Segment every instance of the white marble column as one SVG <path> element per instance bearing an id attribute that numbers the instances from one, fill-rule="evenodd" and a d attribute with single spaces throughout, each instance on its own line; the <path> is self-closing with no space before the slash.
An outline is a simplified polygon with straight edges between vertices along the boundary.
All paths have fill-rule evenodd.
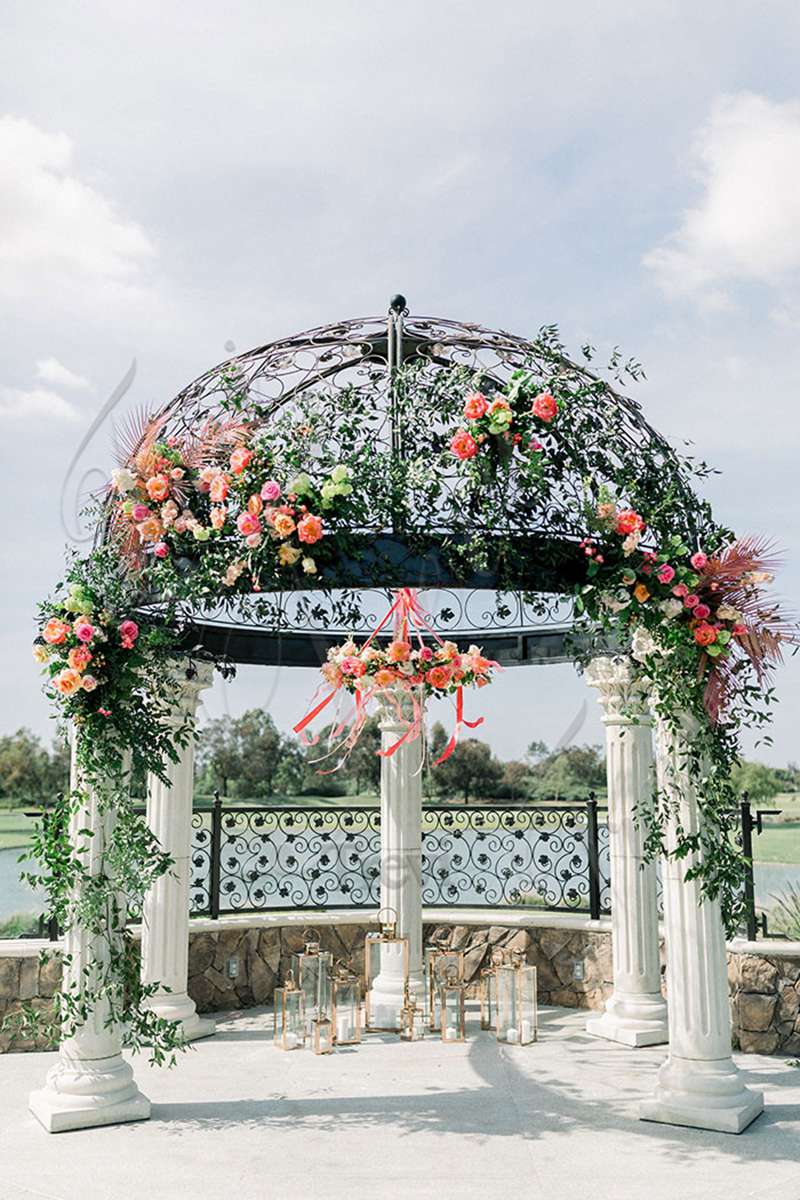
<path id="1" fill-rule="evenodd" d="M 109 1002 L 103 998 L 90 1011 L 86 1020 L 72 1036 L 62 1041 L 57 1062 L 48 1073 L 45 1086 L 30 1095 L 30 1110 L 50 1133 L 146 1119 L 150 1114 L 150 1101 L 138 1091 L 130 1064 L 121 1055 L 121 1028 L 115 1024 L 108 1025 Z M 94 789 L 86 789 L 83 801 L 69 820 L 70 843 L 91 875 L 101 874 L 107 841 L 113 829 L 114 815 L 113 804 L 106 807 Z M 62 988 L 77 996 L 84 986 L 95 987 L 109 959 L 110 947 L 108 940 L 101 934 L 73 925 L 64 936 L 64 973 Z M 77 761 L 77 732 L 73 727 L 70 789 L 76 791 L 82 787 Z"/>
<path id="2" fill-rule="evenodd" d="M 383 758 L 381 764 L 381 907 L 393 909 L 397 915 L 398 933 L 409 937 L 409 985 L 421 997 L 423 985 L 421 875 L 422 738 L 418 738 L 399 747 L 392 756 Z M 404 982 L 401 956 L 387 947 L 382 951 L 380 972 L 375 980 L 370 1000 L 373 1025 L 394 1028 L 395 1018 L 403 1001 Z M 380 718 L 382 749 L 388 749 L 400 739 L 408 726 L 398 715 L 393 706 L 385 705 Z"/>
<path id="3" fill-rule="evenodd" d="M 142 923 L 142 982 L 161 985 L 148 1004 L 163 1019 L 181 1022 L 184 1038 L 194 1040 L 215 1033 L 215 1020 L 198 1016 L 194 1002 L 188 995 L 189 887 L 194 764 L 194 740 L 181 750 L 178 763 L 167 763 L 168 785 L 153 775 L 148 776 L 147 797 L 147 822 L 163 849 L 174 860 L 169 872 L 157 879 L 145 898 Z M 174 718 L 176 725 L 182 724 L 188 717 L 194 719 L 200 693 L 212 683 L 213 668 L 207 663 L 197 663 L 176 672 L 176 688 L 181 694 Z"/>
<path id="4" fill-rule="evenodd" d="M 724 933 L 719 902 L 702 896 L 699 880 L 686 881 L 686 871 L 698 861 L 693 852 L 680 860 L 669 858 L 664 865 L 664 912 L 667 948 L 667 989 L 670 1013 L 669 1056 L 659 1071 L 654 1095 L 640 1104 L 640 1117 L 648 1120 L 739 1134 L 763 1111 L 763 1094 L 749 1090 L 731 1057 L 731 1028 Z M 697 832 L 699 817 L 695 786 L 686 765 L 693 727 L 689 717 L 684 721 L 684 732 L 677 736 L 659 717 L 656 721 L 658 783 L 676 807 L 667 832 L 667 847 L 675 845 L 678 824 L 688 833 Z"/>
<path id="5" fill-rule="evenodd" d="M 644 690 L 637 681 L 636 666 L 626 657 L 598 657 L 590 663 L 586 674 L 587 682 L 598 690 L 606 736 L 613 970 L 613 991 L 602 1014 L 593 1014 L 586 1022 L 587 1033 L 635 1047 L 667 1042 L 667 1007 L 661 993 L 661 983 L 655 863 L 646 861 L 643 852 L 644 830 L 635 822 L 636 807 L 650 796 L 654 785 L 651 723 Z"/>

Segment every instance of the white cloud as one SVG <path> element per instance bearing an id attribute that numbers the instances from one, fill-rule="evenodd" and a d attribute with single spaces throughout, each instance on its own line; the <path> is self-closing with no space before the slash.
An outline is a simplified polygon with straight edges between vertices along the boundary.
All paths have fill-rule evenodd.
<path id="1" fill-rule="evenodd" d="M 775 286 L 785 283 L 800 266 L 800 101 L 776 103 L 750 92 L 718 98 L 707 121 L 697 135 L 694 150 L 697 172 L 705 191 L 697 204 L 684 212 L 680 228 L 645 256 L 644 262 L 669 294 L 694 296 L 713 307 L 727 307 L 731 301 L 726 287 L 735 282 L 753 282 Z"/>
<path id="2" fill-rule="evenodd" d="M 74 171 L 72 141 L 62 133 L 51 134 L 40 129 L 27 120 L 8 116 L 0 117 L 0 274 L 3 290 L 11 294 L 33 295 L 45 288 L 70 283 L 87 285 L 107 283 L 129 285 L 136 282 L 145 263 L 155 255 L 154 247 L 142 229 L 122 215 L 108 198 L 79 178 Z"/>
<path id="3" fill-rule="evenodd" d="M 54 391 L 43 388 L 33 388 L 28 390 L 8 387 L 0 387 L 0 423 L 20 426 L 53 422 L 61 423 L 65 422 L 72 423 L 79 419 L 80 414 L 73 404 Z"/>
<path id="4" fill-rule="evenodd" d="M 57 359 L 50 357 L 36 362 L 36 377 L 46 383 L 72 390 L 86 390 L 92 386 L 86 378 L 73 372 Z"/>

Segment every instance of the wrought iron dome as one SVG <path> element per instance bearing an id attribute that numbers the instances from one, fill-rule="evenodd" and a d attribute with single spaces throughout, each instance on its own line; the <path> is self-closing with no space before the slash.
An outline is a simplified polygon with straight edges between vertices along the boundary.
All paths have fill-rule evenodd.
<path id="1" fill-rule="evenodd" d="M 396 462 L 409 466 L 420 452 L 441 446 L 453 423 L 442 388 L 456 380 L 487 390 L 503 388 L 520 368 L 563 379 L 584 399 L 570 406 L 572 430 L 589 438 L 600 411 L 617 459 L 635 456 L 647 445 L 649 461 L 666 469 L 674 486 L 688 488 L 671 445 L 646 422 L 639 404 L 564 355 L 552 328 L 546 326 L 534 341 L 472 323 L 410 315 L 403 295 L 393 297 L 387 316 L 361 317 L 322 326 L 247 351 L 213 367 L 177 394 L 162 410 L 163 436 L 190 437 L 209 424 L 239 414 L 253 432 L 313 412 L 326 436 L 306 446 L 308 470 L 313 470 L 315 453 L 328 456 L 360 439 L 363 450 L 384 460 L 387 478 Z M 514 549 L 514 565 L 499 548 L 494 530 L 476 528 L 454 499 L 421 512 L 414 502 L 412 483 L 400 502 L 391 490 L 376 495 L 370 523 L 350 536 L 359 553 L 322 574 L 322 587 L 297 579 L 288 589 L 259 596 L 256 604 L 224 602 L 197 621 L 197 634 L 205 645 L 240 662 L 316 666 L 328 647 L 349 632 L 367 632 L 384 610 L 390 588 L 413 585 L 426 591 L 425 603 L 439 629 L 454 637 L 478 641 L 503 662 L 561 661 L 575 656 L 565 640 L 572 623 L 570 594 L 586 568 L 577 544 L 583 532 L 574 514 L 582 484 L 564 464 L 556 495 L 535 511 L 525 507 L 511 480 L 507 498 L 508 530 Z M 478 536 L 486 546 L 485 562 L 466 571 L 459 561 L 458 548 Z M 355 398 L 365 415 L 362 427 L 343 430 L 339 415 Z M 415 420 L 417 399 L 426 396 L 424 429 Z M 642 488 L 657 487 L 655 474 Z"/>

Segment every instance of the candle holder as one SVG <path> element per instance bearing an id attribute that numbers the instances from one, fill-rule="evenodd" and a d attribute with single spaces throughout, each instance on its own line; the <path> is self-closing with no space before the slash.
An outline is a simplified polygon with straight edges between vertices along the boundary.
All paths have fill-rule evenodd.
<path id="1" fill-rule="evenodd" d="M 300 1049 L 305 1045 L 306 1025 L 303 992 L 297 987 L 292 971 L 288 972 L 284 986 L 274 990 L 274 1045 L 283 1050 Z"/>
<path id="2" fill-rule="evenodd" d="M 397 1032 L 400 1026 L 400 1010 L 403 1005 L 399 1002 L 393 1023 L 387 1024 L 385 1011 L 381 1017 L 375 1010 L 372 994 L 376 979 L 387 966 L 393 966 L 402 980 L 402 995 L 408 990 L 409 964 L 409 937 L 397 933 L 397 916 L 395 910 L 386 908 L 379 911 L 380 930 L 367 933 L 365 940 L 365 970 L 366 980 L 365 1029 L 369 1032 Z M 393 914 L 390 918 L 383 914 Z"/>
<path id="3" fill-rule="evenodd" d="M 415 1041 L 425 1039 L 425 1008 L 417 1003 L 415 993 L 407 991 L 405 995 L 405 1001 L 401 1010 L 399 1032 L 401 1040 L 408 1041 Z"/>
<path id="4" fill-rule="evenodd" d="M 496 1029 L 497 999 L 497 968 L 504 963 L 504 952 L 499 948 L 495 948 L 492 952 L 490 960 L 490 966 L 482 969 L 480 977 L 480 1026 L 482 1030 Z"/>
<path id="5" fill-rule="evenodd" d="M 332 1021 L 322 1010 L 319 1015 L 311 1020 L 311 1043 L 313 1052 L 318 1055 L 331 1054 L 334 1048 L 334 1029 Z"/>
<path id="6" fill-rule="evenodd" d="M 304 997 L 305 1015 L 308 1035 L 311 1031 L 311 1021 L 321 1013 L 331 1011 L 331 989 L 332 955 L 328 952 L 321 950 L 319 936 L 312 936 L 308 931 L 304 931 L 305 948 L 303 952 L 292 955 L 291 962 L 292 973 Z"/>
<path id="7" fill-rule="evenodd" d="M 447 968 L 446 977 L 440 988 L 441 998 L 441 1033 L 442 1041 L 448 1043 L 462 1042 L 466 1040 L 465 1027 L 465 987 L 463 979 L 459 977 L 459 969 L 454 963 Z"/>
<path id="8" fill-rule="evenodd" d="M 463 982 L 464 968 L 464 952 L 451 950 L 440 944 L 426 952 L 426 972 L 428 1015 L 428 1022 L 432 1031 L 439 1031 L 441 1024 L 441 989 L 451 969 L 455 970 L 457 979 Z"/>
<path id="9" fill-rule="evenodd" d="M 337 973 L 332 982 L 332 1005 L 334 1041 L 336 1045 L 360 1044 L 362 1035 L 361 1022 L 361 992 L 360 981 L 348 964 L 338 963 Z"/>
<path id="10" fill-rule="evenodd" d="M 529 1044 L 537 1040 L 538 1032 L 537 969 L 516 958 L 511 964 L 503 964 L 497 968 L 497 1025 L 496 1034 L 498 1041 L 514 1044 Z"/>

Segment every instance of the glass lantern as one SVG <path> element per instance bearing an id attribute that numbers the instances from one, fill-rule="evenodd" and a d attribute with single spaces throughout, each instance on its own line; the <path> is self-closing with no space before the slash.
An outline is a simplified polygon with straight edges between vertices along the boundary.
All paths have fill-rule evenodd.
<path id="1" fill-rule="evenodd" d="M 400 1027 L 401 996 L 405 996 L 408 986 L 409 960 L 409 940 L 407 936 L 398 934 L 396 916 L 393 909 L 384 909 L 379 913 L 380 931 L 367 933 L 365 941 L 366 1008 L 365 1029 L 374 1032 L 397 1032 Z M 382 1002 L 376 1005 L 373 993 L 375 982 L 382 973 L 394 982 L 391 991 L 399 997 L 396 1003 Z M 393 917 L 384 919 L 384 914 L 392 913 Z"/>
<path id="2" fill-rule="evenodd" d="M 465 1041 L 465 987 L 456 965 L 450 965 L 445 980 L 440 986 L 441 1028 L 442 1041 L 448 1043 L 461 1042 Z"/>
<path id="3" fill-rule="evenodd" d="M 495 948 L 492 953 L 489 967 L 482 969 L 480 977 L 480 1025 L 482 1030 L 490 1030 L 496 1028 L 497 998 L 497 983 L 496 976 L 498 967 L 503 964 L 504 957 L 501 949 Z"/>
<path id="4" fill-rule="evenodd" d="M 331 1020 L 322 1009 L 318 1016 L 311 1020 L 311 1046 L 314 1053 L 319 1055 L 332 1053 L 334 1048 L 334 1028 Z"/>
<path id="5" fill-rule="evenodd" d="M 297 987 L 291 970 L 283 987 L 274 989 L 274 1044 L 282 1050 L 290 1050 L 302 1048 L 305 1043 L 306 1027 L 303 992 Z"/>
<path id="6" fill-rule="evenodd" d="M 458 981 L 463 981 L 464 971 L 464 952 L 451 950 L 438 946 L 427 954 L 427 976 L 428 1020 L 431 1030 L 439 1031 L 441 1022 L 441 988 L 453 971 Z"/>
<path id="7" fill-rule="evenodd" d="M 304 997 L 305 1015 L 307 1027 L 307 1035 L 311 1033 L 311 1021 L 323 1012 L 331 1012 L 331 987 L 332 955 L 320 949 L 320 943 L 316 940 L 306 940 L 304 952 L 292 955 L 291 964 L 292 973 Z"/>
<path id="8" fill-rule="evenodd" d="M 404 1004 L 401 1010 L 400 1025 L 399 1033 L 401 1040 L 410 1041 L 422 1040 L 425 1036 L 425 1008 L 418 1004 L 414 993 L 407 991 Z"/>
<path id="9" fill-rule="evenodd" d="M 499 966 L 497 973 L 497 1039 L 512 1044 L 529 1044 L 537 1040 L 538 1033 L 537 968 L 518 959 L 510 965 Z"/>
<path id="10" fill-rule="evenodd" d="M 337 1045 L 345 1045 L 361 1043 L 361 992 L 359 979 L 346 965 L 341 964 L 332 983 L 332 1005 L 334 1040 Z"/>

